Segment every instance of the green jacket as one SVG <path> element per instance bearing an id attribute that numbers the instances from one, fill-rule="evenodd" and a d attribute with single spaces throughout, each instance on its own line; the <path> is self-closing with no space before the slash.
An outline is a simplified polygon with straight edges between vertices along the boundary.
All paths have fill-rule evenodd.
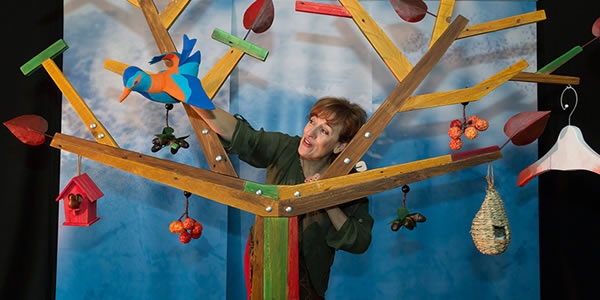
<path id="1" fill-rule="evenodd" d="M 369 247 L 371 240 L 371 233 L 374 221 L 369 213 L 368 198 L 364 197 L 338 206 L 349 216 L 347 220 L 339 231 L 335 230 L 324 210 L 299 216 L 299 236 L 300 264 L 305 266 L 308 272 L 312 286 L 319 296 L 324 296 L 329 281 L 330 269 L 333 263 L 336 249 L 358 254 L 365 252 Z M 234 115 L 238 120 L 231 143 L 221 140 L 226 151 L 231 154 L 235 154 L 243 161 L 257 168 L 267 168 L 265 184 L 286 185 L 292 185 L 303 183 L 305 179 L 300 162 L 300 157 L 297 151 L 301 138 L 277 132 L 267 132 L 262 129 L 256 131 L 241 115 Z M 304 278 L 302 273 L 304 268 L 300 267 L 300 278 Z M 301 299 L 302 295 L 306 291 L 301 291 Z"/>

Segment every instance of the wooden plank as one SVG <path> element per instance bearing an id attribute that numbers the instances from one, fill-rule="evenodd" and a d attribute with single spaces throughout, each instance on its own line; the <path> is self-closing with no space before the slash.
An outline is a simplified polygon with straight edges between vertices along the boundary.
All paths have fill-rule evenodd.
<path id="1" fill-rule="evenodd" d="M 406 80 L 398 85 L 355 136 L 321 176 L 321 179 L 347 174 L 363 155 L 395 115 L 398 110 L 401 109 L 408 98 L 415 90 L 451 45 L 457 35 L 461 32 L 469 20 L 459 15 L 433 46 L 425 54 L 419 62 L 406 77 Z"/>
<path id="2" fill-rule="evenodd" d="M 455 0 L 440 0 L 437 15 L 433 29 L 429 47 L 431 47 L 435 42 L 448 27 L 451 22 Z"/>
<path id="3" fill-rule="evenodd" d="M 319 179 L 318 181 L 291 186 L 280 186 L 280 203 L 278 216 L 295 216 L 321 209 L 349 202 L 353 200 L 396 188 L 400 186 L 471 167 L 502 158 L 499 146 L 492 146 L 474 151 L 452 154 L 381 168 L 351 174 L 327 179 Z"/>
<path id="4" fill-rule="evenodd" d="M 104 145 L 91 141 L 58 133 L 56 133 L 49 146 L 65 151 L 71 152 L 114 168 L 133 174 L 182 190 L 188 191 L 196 195 L 249 212 L 262 216 L 275 215 L 266 208 L 271 206 L 274 212 L 278 210 L 278 202 L 267 197 L 244 192 L 247 181 L 238 178 L 221 174 L 175 162 L 158 158 L 127 150 Z"/>
<path id="5" fill-rule="evenodd" d="M 287 271 L 288 269 L 287 289 L 288 293 L 286 299 L 291 300 L 298 300 L 300 296 L 299 293 L 300 282 L 299 271 L 299 247 L 298 242 L 299 236 L 298 221 L 298 217 L 294 216 L 288 218 L 288 263 Z"/>
<path id="6" fill-rule="evenodd" d="M 546 19 L 545 10 L 539 10 L 533 12 L 517 15 L 501 19 L 483 23 L 466 27 L 465 30 L 456 38 L 459 39 L 474 36 L 515 27 L 529 24 L 545 20 Z"/>
<path id="7" fill-rule="evenodd" d="M 527 72 L 520 72 L 509 80 L 513 81 L 532 82 L 553 84 L 578 85 L 580 84 L 580 79 L 579 77 L 559 75 L 547 74 L 543 74 Z"/>
<path id="8" fill-rule="evenodd" d="M 43 62 L 49 59 L 53 59 L 68 49 L 68 45 L 63 41 L 65 40 L 60 39 L 31 59 L 20 67 L 22 73 L 27 76 L 42 66 Z"/>
<path id="9" fill-rule="evenodd" d="M 287 299 L 287 288 L 288 244 L 288 218 L 265 218 L 264 223 L 264 280 L 263 278 L 264 292 L 263 299 Z"/>
<path id="10" fill-rule="evenodd" d="M 185 9 L 190 2 L 190 0 L 171 0 L 165 8 L 160 14 L 160 20 L 164 27 L 168 30 L 175 21 Z"/>
<path id="11" fill-rule="evenodd" d="M 343 6 L 332 4 L 318 3 L 306 1 L 295 1 L 295 10 L 299 12 L 312 13 L 332 16 L 341 17 L 351 18 L 352 17 L 350 13 Z"/>
<path id="12" fill-rule="evenodd" d="M 152 34 L 158 47 L 160 53 L 173 52 L 177 51 L 175 46 L 167 30 L 163 25 L 158 14 L 158 11 L 153 1 L 151 0 L 138 0 L 141 9 L 143 13 Z"/>
<path id="13" fill-rule="evenodd" d="M 265 231 L 264 226 L 265 217 L 256 216 L 253 228 L 254 239 L 253 240 L 254 253 L 257 253 L 251 259 L 252 270 L 251 293 L 251 299 L 263 299 L 263 280 L 264 274 L 263 270 L 264 262 L 264 242 L 265 238 L 264 235 Z"/>
<path id="14" fill-rule="evenodd" d="M 237 37 L 219 29 L 215 28 L 211 36 L 214 39 L 228 46 L 238 49 L 251 56 L 262 61 L 265 61 L 267 57 L 269 52 L 265 49 Z"/>
<path id="15" fill-rule="evenodd" d="M 66 78 L 55 62 L 51 59 L 47 59 L 42 64 L 55 83 L 69 102 L 84 124 L 97 142 L 106 145 L 114 147 L 118 147 L 117 143 L 104 126 L 97 118 L 68 80 Z"/>
<path id="16" fill-rule="evenodd" d="M 160 18 L 161 22 L 166 29 L 169 29 L 175 21 L 180 15 L 187 6 L 191 0 L 171 0 L 165 8 L 160 14 Z M 138 0 L 128 0 L 128 2 L 139 8 L 141 8 Z"/>
<path id="17" fill-rule="evenodd" d="M 381 58 L 385 64 L 399 82 L 402 82 L 412 68 L 411 64 L 403 54 L 393 43 L 357 0 L 338 0 L 351 15 L 353 20 Z"/>
<path id="18" fill-rule="evenodd" d="M 192 107 L 187 104 L 183 104 L 199 142 L 203 148 L 207 161 L 213 170 L 222 174 L 235 175 L 235 170 L 230 161 L 226 152 L 223 148 L 217 135 L 212 130 L 208 130 L 209 126 L 202 120 Z M 138 0 L 141 8 L 159 49 L 161 53 L 177 51 L 167 30 L 162 24 L 158 15 L 157 9 L 152 0 Z M 242 56 L 236 57 L 235 52 L 232 52 L 233 55 L 225 55 L 218 63 L 218 69 L 212 68 L 208 80 L 201 80 L 207 94 L 212 100 L 232 70 L 238 63 Z M 228 71 L 221 74 L 215 77 L 215 71 Z M 205 82 L 210 80 L 210 85 L 205 85 Z"/>
<path id="19" fill-rule="evenodd" d="M 498 73 L 473 87 L 449 91 L 413 96 L 409 97 L 403 106 L 397 111 L 401 112 L 436 107 L 445 105 L 460 104 L 458 103 L 477 101 L 513 77 L 522 70 L 528 67 L 528 63 L 524 60 L 521 60 L 508 68 Z"/>

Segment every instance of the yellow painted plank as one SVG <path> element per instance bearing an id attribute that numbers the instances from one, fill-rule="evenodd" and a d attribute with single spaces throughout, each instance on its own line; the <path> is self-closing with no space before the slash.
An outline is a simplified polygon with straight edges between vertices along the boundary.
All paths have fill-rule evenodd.
<path id="1" fill-rule="evenodd" d="M 187 6 L 191 0 L 171 0 L 165 9 L 160 13 L 160 18 L 161 22 L 166 29 L 169 29 L 175 21 L 180 15 Z M 127 1 L 139 8 L 141 8 L 138 0 L 129 0 Z"/>
<path id="2" fill-rule="evenodd" d="M 384 32 L 365 10 L 357 0 L 338 0 L 352 16 L 352 18 L 363 34 L 379 55 L 385 64 L 399 82 L 402 82 L 412 68 L 411 64 L 403 54 L 393 43 Z"/>
<path id="3" fill-rule="evenodd" d="M 54 81 L 65 97 L 69 102 L 84 124 L 97 142 L 103 144 L 115 147 L 119 146 L 108 131 L 96 117 L 84 101 L 52 59 L 48 59 L 41 63 L 42 65 Z"/>
<path id="4" fill-rule="evenodd" d="M 318 181 L 291 186 L 280 186 L 279 216 L 294 216 L 340 204 L 395 188 L 404 185 L 482 164 L 502 158 L 501 150 L 497 145 L 485 148 L 479 149 L 410 162 L 393 166 L 369 170 L 332 178 L 318 180 Z"/>
<path id="5" fill-rule="evenodd" d="M 504 70 L 485 80 L 473 87 L 449 91 L 413 96 L 411 96 L 401 108 L 398 112 L 430 108 L 435 107 L 479 100 L 498 87 L 515 76 L 519 72 L 528 67 L 528 63 L 523 59 Z"/>
<path id="6" fill-rule="evenodd" d="M 433 44 L 439 37 L 447 28 L 451 22 L 452 15 L 455 3 L 455 0 L 440 0 L 437 15 L 433 29 L 429 47 L 431 47 Z"/>
<path id="7" fill-rule="evenodd" d="M 544 10 L 539 10 L 533 12 L 517 15 L 501 19 L 483 23 L 470 26 L 466 27 L 464 31 L 456 38 L 459 39 L 506 29 L 529 24 L 545 20 L 546 19 L 546 15 Z"/>

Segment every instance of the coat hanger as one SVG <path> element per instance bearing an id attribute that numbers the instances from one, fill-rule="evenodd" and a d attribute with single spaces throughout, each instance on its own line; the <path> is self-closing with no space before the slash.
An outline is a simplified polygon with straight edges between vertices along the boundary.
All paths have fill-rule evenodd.
<path id="1" fill-rule="evenodd" d="M 550 150 L 540 159 L 525 169 L 521 171 L 518 177 L 517 184 L 520 188 L 525 185 L 536 176 L 551 170 L 585 170 L 600 174 L 600 155 L 596 152 L 586 143 L 580 130 L 577 126 L 571 125 L 571 117 L 577 105 L 578 101 L 577 94 L 574 88 L 569 85 L 563 91 L 560 99 L 563 110 L 567 109 L 568 105 L 563 105 L 563 95 L 568 90 L 572 90 L 575 94 L 575 104 L 568 118 L 568 125 L 563 128 L 560 133 L 558 139 Z"/>

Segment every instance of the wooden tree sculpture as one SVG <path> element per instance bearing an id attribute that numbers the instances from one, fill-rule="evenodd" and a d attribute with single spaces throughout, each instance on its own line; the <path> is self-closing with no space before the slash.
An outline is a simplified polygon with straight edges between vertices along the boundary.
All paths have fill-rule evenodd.
<path id="1" fill-rule="evenodd" d="M 397 86 L 323 174 L 319 181 L 289 186 L 267 185 L 239 179 L 217 136 L 188 104 L 183 105 L 210 167 L 210 171 L 150 156 L 120 148 L 69 83 L 52 60 L 67 48 L 66 43 L 59 41 L 35 57 L 22 67 L 23 74 L 28 74 L 41 66 L 45 68 L 95 138 L 95 142 L 59 133 L 54 134 L 50 145 L 58 149 L 74 153 L 101 163 L 256 215 L 255 232 L 255 251 L 257 257 L 253 264 L 252 299 L 298 299 L 297 286 L 288 286 L 288 278 L 298 278 L 297 216 L 440 175 L 500 159 L 502 155 L 498 146 L 494 146 L 421 160 L 347 175 L 397 113 L 479 100 L 488 93 L 509 80 L 559 84 L 579 84 L 579 79 L 575 77 L 521 72 L 529 65 L 523 60 L 470 88 L 422 95 L 412 95 L 420 84 L 455 40 L 544 20 L 546 15 L 541 11 L 467 27 L 468 20 L 460 15 L 450 22 L 455 0 L 441 0 L 429 49 L 416 65 L 412 66 L 408 61 L 356 0 L 339 0 L 341 6 L 326 6 L 303 1 L 297 1 L 297 11 L 325 14 L 352 19 L 399 82 Z M 161 53 L 177 51 L 167 31 L 188 4 L 189 0 L 172 0 L 160 15 L 152 0 L 127 0 L 141 9 Z M 201 80 L 207 94 L 212 99 L 241 59 L 250 49 L 231 42 L 232 46 Z M 107 59 L 104 68 L 121 75 L 129 65 Z"/>

